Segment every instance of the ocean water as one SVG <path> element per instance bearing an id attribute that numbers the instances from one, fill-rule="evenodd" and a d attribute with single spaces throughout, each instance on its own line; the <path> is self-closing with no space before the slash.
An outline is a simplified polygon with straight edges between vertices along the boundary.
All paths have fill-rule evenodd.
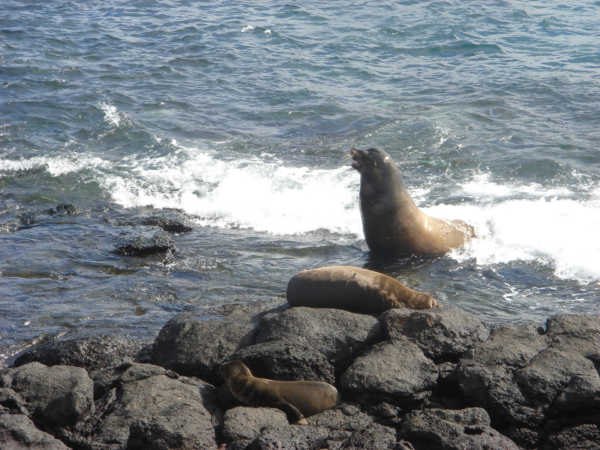
<path id="1" fill-rule="evenodd" d="M 385 1 L 367 2 L 129 1 L 3 0 L 0 15 L 0 360 L 34 343 L 66 333 L 119 333 L 150 339 L 178 312 L 237 302 L 282 302 L 288 280 L 300 270 L 328 265 L 352 265 L 385 272 L 409 286 L 467 310 L 492 323 L 533 321 L 541 323 L 553 313 L 599 313 L 600 279 L 600 2 L 519 1 Z M 469 221 L 478 236 L 464 248 L 438 258 L 381 258 L 370 253 L 364 242 L 358 202 L 359 175 L 343 157 L 351 147 L 381 147 L 394 157 L 417 204 L 431 216 Z M 145 217 L 175 209 L 195 230 L 173 235 L 178 251 L 172 259 L 120 257 L 112 251 L 138 236 L 152 236 L 158 229 L 133 225 Z M 63 203 L 77 206 L 77 214 L 49 213 Z"/>

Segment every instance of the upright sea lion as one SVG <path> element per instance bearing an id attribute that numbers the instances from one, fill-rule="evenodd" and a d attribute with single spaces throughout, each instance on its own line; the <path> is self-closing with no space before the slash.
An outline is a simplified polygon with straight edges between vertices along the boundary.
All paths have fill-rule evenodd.
<path id="1" fill-rule="evenodd" d="M 287 416 L 290 423 L 303 425 L 307 423 L 305 417 L 320 413 L 337 405 L 339 401 L 338 390 L 333 386 L 324 382 L 310 381 L 278 381 L 254 377 L 246 365 L 237 359 L 221 364 L 221 372 L 230 391 L 236 399 L 252 407 L 272 407 L 282 410 Z"/>
<path id="2" fill-rule="evenodd" d="M 474 235 L 473 227 L 461 221 L 449 221 L 433 218 L 421 212 L 414 202 L 403 183 L 399 168 L 386 152 L 377 148 L 371 148 L 365 151 L 352 148 L 349 153 L 354 162 L 351 166 L 361 174 L 360 193 L 360 205 L 365 239 L 370 250 L 380 253 L 399 255 L 439 255 L 460 247 L 470 240 Z"/>
<path id="3" fill-rule="evenodd" d="M 379 313 L 394 308 L 409 308 L 418 310 L 439 307 L 438 301 L 427 294 L 410 289 L 392 277 L 373 271 L 347 266 L 330 266 L 300 272 L 293 277 L 288 284 L 286 296 L 291 307 L 302 306 L 318 308 L 333 308 L 362 313 Z"/>

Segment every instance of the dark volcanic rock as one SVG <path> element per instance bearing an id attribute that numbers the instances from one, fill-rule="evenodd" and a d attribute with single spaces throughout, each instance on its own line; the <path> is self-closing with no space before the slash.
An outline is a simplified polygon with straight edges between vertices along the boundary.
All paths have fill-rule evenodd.
<path id="1" fill-rule="evenodd" d="M 84 368 L 65 366 L 57 366 L 47 367 L 40 363 L 35 362 L 13 369 L 7 369 L 3 374 L 3 381 L 11 383 L 7 386 L 23 396 L 27 402 L 27 408 L 34 418 L 50 426 L 66 426 L 74 424 L 86 414 L 94 410 L 93 393 L 93 383 Z"/>
<path id="2" fill-rule="evenodd" d="M 145 343 L 126 337 L 110 335 L 101 335 L 93 337 L 53 340 L 23 352 L 15 361 L 15 366 L 20 366 L 33 362 L 40 362 L 46 366 L 65 365 L 83 367 L 89 370 L 93 370 L 104 367 L 112 367 L 128 361 L 132 362 Z"/>
<path id="3" fill-rule="evenodd" d="M 28 411 L 26 407 L 26 401 L 22 396 L 11 389 L 6 387 L 4 388 L 0 388 L 0 414 L 23 414 L 27 415 Z"/>
<path id="4" fill-rule="evenodd" d="M 418 405 L 431 394 L 431 390 L 435 387 L 438 376 L 438 370 L 434 363 L 425 357 L 419 347 L 407 338 L 403 337 L 395 340 L 382 343 L 373 347 L 355 361 L 342 376 L 341 385 L 343 391 L 349 394 L 356 400 L 367 403 L 389 402 L 400 406 L 413 407 Z"/>
<path id="5" fill-rule="evenodd" d="M 470 408 L 461 410 L 454 410 L 434 409 L 411 413 L 406 418 L 400 430 L 400 437 L 410 442 L 416 450 L 468 450 L 475 449 L 498 450 L 520 450 L 516 444 L 490 427 L 490 419 L 486 411 L 480 408 Z"/>
<path id="6" fill-rule="evenodd" d="M 142 225 L 152 226 L 156 226 L 167 232 L 184 233 L 193 231 L 193 229 L 182 222 L 179 218 L 174 217 L 152 216 L 151 217 L 147 217 L 142 220 Z"/>
<path id="7" fill-rule="evenodd" d="M 486 408 L 492 418 L 494 424 L 519 445 L 530 448 L 538 446 L 546 422 L 552 418 L 568 418 L 574 415 L 600 409 L 600 378 L 592 360 L 595 356 L 593 347 L 597 334 L 597 321 L 592 317 L 572 316 L 556 316 L 549 319 L 546 335 L 541 335 L 534 325 L 506 326 L 494 330 L 489 339 L 475 346 L 464 355 L 460 362 L 457 377 L 461 391 L 470 404 Z"/>
<path id="8" fill-rule="evenodd" d="M 161 375 L 157 375 L 135 381 L 125 383 L 116 389 L 113 395 L 111 390 L 106 394 L 112 401 L 98 424 L 92 437 L 95 442 L 107 444 L 115 444 L 132 449 L 207 449 L 216 448 L 215 432 L 211 415 L 204 406 L 202 394 L 197 387 Z"/>
<path id="9" fill-rule="evenodd" d="M 569 428 L 550 436 L 540 448 L 540 450 L 597 450 L 600 446 L 600 426 L 596 424 L 584 424 Z"/>
<path id="10" fill-rule="evenodd" d="M 546 338 L 538 333 L 537 326 L 530 324 L 517 326 L 504 326 L 493 330 L 489 338 L 466 352 L 461 359 L 457 373 L 460 390 L 470 404 L 483 407 L 488 411 L 494 420 L 505 426 L 512 423 L 527 427 L 535 427 L 542 424 L 543 414 L 541 410 L 527 400 L 513 379 L 515 371 L 524 367 L 541 351 L 546 348 L 547 342 Z"/>
<path id="11" fill-rule="evenodd" d="M 148 364 L 137 364 L 125 363 L 116 367 L 107 369 L 101 369 L 90 372 L 89 376 L 94 381 L 94 398 L 97 399 L 101 397 L 109 390 L 120 386 L 125 383 L 141 380 L 156 375 L 164 375 L 174 379 L 180 378 L 178 374 L 165 368 Z"/>
<path id="12" fill-rule="evenodd" d="M 308 345 L 324 354 L 334 366 L 342 364 L 355 355 L 363 351 L 382 337 L 381 325 L 377 319 L 369 315 L 364 315 L 336 309 L 322 309 L 303 307 L 295 307 L 281 312 L 271 313 L 264 316 L 261 322 L 261 329 L 256 339 L 257 343 L 276 341 Z"/>
<path id="13" fill-rule="evenodd" d="M 84 211 L 79 207 L 72 204 L 59 204 L 56 208 L 52 208 L 41 212 L 45 214 L 52 215 L 77 215 L 82 213 Z"/>
<path id="14" fill-rule="evenodd" d="M 407 309 L 394 309 L 387 311 L 379 317 L 383 325 L 385 334 L 388 339 L 395 339 L 401 336 L 406 336 L 415 342 L 423 351 L 425 355 L 437 361 L 442 360 L 455 360 L 476 343 L 487 339 L 489 334 L 487 329 L 477 317 L 459 308 L 452 306 L 427 310 L 415 311 Z"/>
<path id="15" fill-rule="evenodd" d="M 0 417 L 0 448 L 7 450 L 33 449 L 38 450 L 69 450 L 62 442 L 50 435 L 37 429 L 33 423 L 27 416 L 18 414 L 2 414 Z"/>
<path id="16" fill-rule="evenodd" d="M 327 429 L 309 426 L 300 426 L 288 425 L 281 427 L 269 427 L 262 431 L 261 435 L 256 438 L 247 448 L 249 450 L 315 450 L 320 449 L 325 445 L 328 436 Z"/>
<path id="17" fill-rule="evenodd" d="M 546 331 L 549 341 L 549 346 L 558 350 L 575 353 L 592 361 L 596 368 L 600 370 L 600 316 L 596 315 L 568 315 L 564 314 L 551 317 L 547 320 Z"/>
<path id="18" fill-rule="evenodd" d="M 180 314 L 169 321 L 160 332 L 154 344 L 154 358 L 156 364 L 185 375 L 196 376 L 210 382 L 221 382 L 220 377 L 216 377 L 220 364 L 235 351 L 254 343 L 254 339 L 262 313 L 268 310 L 269 306 L 241 306 L 223 318 L 215 316 L 211 318 L 207 317 L 204 312 L 187 312 Z"/>
<path id="19" fill-rule="evenodd" d="M 291 343 L 284 341 L 275 341 L 250 346 L 242 349 L 233 354 L 229 359 L 236 359 L 245 363 L 251 371 L 253 376 L 278 380 L 299 380 L 320 381 L 335 384 L 334 369 L 325 356 L 317 350 L 304 343 Z"/>
<path id="20" fill-rule="evenodd" d="M 553 348 L 547 348 L 534 357 L 525 367 L 515 372 L 514 379 L 521 390 L 533 405 L 543 408 L 544 413 L 558 416 L 565 415 L 586 408 L 600 407 L 600 378 L 592 362 L 582 356 L 557 350 Z"/>
<path id="21" fill-rule="evenodd" d="M 223 437 L 227 443 L 231 443 L 235 441 L 249 441 L 253 440 L 260 434 L 262 429 L 268 426 L 275 427 L 284 427 L 288 425 L 288 421 L 285 413 L 277 409 L 271 408 L 261 408 L 237 407 L 226 411 L 224 418 L 224 423 L 222 433 Z"/>
<path id="22" fill-rule="evenodd" d="M 145 257 L 159 253 L 175 253 L 177 250 L 175 246 L 173 237 L 167 232 L 161 231 L 163 232 L 157 232 L 151 239 L 141 236 L 137 237 L 133 241 L 118 248 L 114 253 L 123 256 Z"/>
<path id="23" fill-rule="evenodd" d="M 349 439 L 340 447 L 345 450 L 386 450 L 394 448 L 396 443 L 396 434 L 395 430 L 377 423 L 374 423 L 365 429 L 361 429 L 353 433 Z"/>
<path id="24" fill-rule="evenodd" d="M 349 439 L 355 431 L 366 429 L 374 423 L 374 419 L 370 416 L 360 411 L 358 407 L 351 405 L 340 405 L 332 409 L 324 412 L 307 418 L 308 425 L 325 428 L 329 430 L 328 441 L 337 441 L 341 444 Z"/>

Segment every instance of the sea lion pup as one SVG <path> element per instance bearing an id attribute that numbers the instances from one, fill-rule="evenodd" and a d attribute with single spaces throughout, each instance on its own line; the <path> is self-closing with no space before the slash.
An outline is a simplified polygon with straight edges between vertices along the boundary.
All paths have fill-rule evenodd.
<path id="1" fill-rule="evenodd" d="M 414 202 L 404 185 L 399 168 L 386 152 L 377 148 L 371 148 L 365 151 L 354 148 L 349 151 L 349 156 L 355 161 L 351 166 L 361 174 L 360 191 L 360 206 L 364 233 L 367 244 L 371 251 L 396 255 L 418 255 L 431 256 L 444 254 L 452 249 L 460 247 L 474 237 L 474 228 L 462 221 L 449 221 L 433 218 L 421 212 Z"/>
<path id="2" fill-rule="evenodd" d="M 273 407 L 283 411 L 291 424 L 302 425 L 307 424 L 305 417 L 320 413 L 337 405 L 339 401 L 338 390 L 333 386 L 324 382 L 310 381 L 280 381 L 254 377 L 246 365 L 237 359 L 221 364 L 221 372 L 230 391 L 236 399 L 252 407 Z"/>
<path id="3" fill-rule="evenodd" d="M 346 266 L 330 266 L 300 272 L 293 277 L 288 284 L 286 296 L 291 307 L 302 306 L 321 308 L 335 308 L 360 313 L 380 313 L 391 308 L 409 308 L 418 310 L 439 307 L 439 302 L 427 294 L 410 289 L 395 279 L 383 274 L 369 270 Z"/>

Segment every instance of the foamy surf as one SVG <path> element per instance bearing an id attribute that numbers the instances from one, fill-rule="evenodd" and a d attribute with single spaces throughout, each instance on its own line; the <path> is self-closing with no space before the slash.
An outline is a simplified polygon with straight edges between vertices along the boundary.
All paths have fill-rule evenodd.
<path id="1" fill-rule="evenodd" d="M 179 150 L 162 158 L 130 158 L 118 164 L 87 155 L 73 154 L 17 160 L 0 159 L 0 172 L 23 171 L 44 168 L 52 177 L 87 169 L 89 173 L 83 182 L 96 182 L 113 201 L 124 207 L 153 206 L 159 208 L 179 208 L 196 217 L 198 225 L 225 228 L 246 228 L 275 235 L 297 235 L 323 230 L 343 235 L 345 240 L 355 241 L 363 239 L 362 226 L 358 201 L 359 175 L 348 167 L 326 170 L 287 166 L 272 155 L 225 161 L 208 151 L 184 147 L 172 142 Z M 476 228 L 476 238 L 462 249 L 452 252 L 449 256 L 464 262 L 471 260 L 479 266 L 505 264 L 515 261 L 536 262 L 549 265 L 558 277 L 586 282 L 600 281 L 600 196 L 600 187 L 587 186 L 588 200 L 576 200 L 572 191 L 565 187 L 545 188 L 538 184 L 516 186 L 491 182 L 488 174 L 480 174 L 462 184 L 461 188 L 465 196 L 475 200 L 457 205 L 422 206 L 431 202 L 429 189 L 415 190 L 411 193 L 424 212 L 437 218 L 465 220 Z"/>

